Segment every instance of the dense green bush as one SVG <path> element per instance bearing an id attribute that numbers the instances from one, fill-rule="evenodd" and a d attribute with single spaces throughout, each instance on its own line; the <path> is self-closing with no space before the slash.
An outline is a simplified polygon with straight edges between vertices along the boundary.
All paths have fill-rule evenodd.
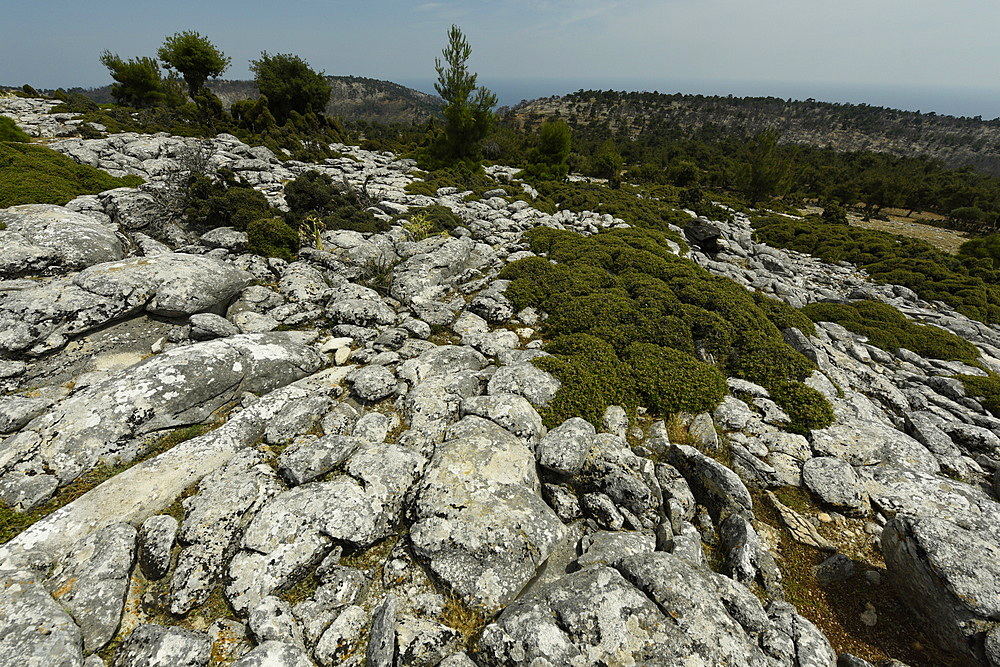
<path id="1" fill-rule="evenodd" d="M 299 238 L 298 233 L 279 218 L 266 218 L 252 221 L 247 227 L 248 243 L 248 249 L 252 252 L 261 256 L 282 258 L 287 261 L 294 261 L 299 247 Z"/>
<path id="2" fill-rule="evenodd" d="M 975 361 L 979 355 L 975 346 L 952 333 L 938 327 L 913 323 L 894 307 L 880 302 L 866 300 L 847 304 L 821 303 L 809 304 L 802 309 L 803 313 L 816 322 L 824 321 L 835 322 L 853 332 L 867 336 L 870 344 L 891 352 L 899 348 L 905 348 L 923 357 L 945 360 Z"/>
<path id="3" fill-rule="evenodd" d="M 800 220 L 776 217 L 754 218 L 757 239 L 768 244 L 810 254 L 829 262 L 847 261 L 862 267 L 878 282 L 903 285 L 913 290 L 924 300 L 940 300 L 967 316 L 986 322 L 1000 322 L 1000 272 L 994 271 L 988 263 L 984 267 L 982 258 L 990 253 L 987 249 L 978 255 L 974 245 L 963 257 L 950 256 L 923 241 L 845 225 L 827 223 L 815 218 Z"/>
<path id="4" fill-rule="evenodd" d="M 727 390 L 726 378 L 715 366 L 696 360 L 685 352 L 647 343 L 636 343 L 629 347 L 625 359 L 634 374 L 636 391 L 641 403 L 657 414 L 666 415 L 684 411 L 697 413 L 713 409 L 721 400 Z"/>
<path id="5" fill-rule="evenodd" d="M 313 217 L 320 220 L 324 228 L 331 230 L 338 229 L 362 232 L 384 232 L 390 227 L 387 222 L 377 218 L 366 209 L 369 202 L 363 200 L 365 196 L 346 184 L 336 185 L 329 176 L 316 171 L 309 171 L 302 174 L 285 186 L 285 195 L 289 210 L 285 217 L 290 227 L 297 228 L 308 218 Z"/>
<path id="6" fill-rule="evenodd" d="M 12 118 L 0 115 L 0 142 L 18 142 L 25 143 L 30 141 L 30 137 L 16 124 Z"/>
<path id="7" fill-rule="evenodd" d="M 771 387 L 771 396 L 786 412 L 791 420 L 787 428 L 791 431 L 805 435 L 812 429 L 821 429 L 833 423 L 835 416 L 831 405 L 820 392 L 804 384 L 796 382 L 779 382 Z"/>
<path id="8" fill-rule="evenodd" d="M 958 377 L 962 382 L 967 393 L 972 396 L 976 397 L 987 410 L 995 416 L 1000 417 L 1000 377 L 994 375 L 984 376 L 960 375 Z"/>
<path id="9" fill-rule="evenodd" d="M 815 324 L 803 311 L 793 308 L 783 301 L 769 297 L 756 291 L 753 295 L 755 302 L 780 331 L 790 328 L 795 328 L 810 336 L 815 334 Z"/>
<path id="10" fill-rule="evenodd" d="M 1000 234 L 992 234 L 985 236 L 971 239 L 962 244 L 958 251 L 961 256 L 977 259 L 983 259 L 988 260 L 988 267 L 994 269 L 1000 269 Z"/>
<path id="11" fill-rule="evenodd" d="M 43 146 L 19 143 L 0 143 L 0 208 L 23 204 L 47 203 L 61 205 L 80 195 L 97 193 L 119 187 L 134 187 L 142 183 L 142 179 L 135 176 L 115 178 L 93 167 L 79 164 L 67 157 Z"/>
<path id="12" fill-rule="evenodd" d="M 637 405 L 637 397 L 631 368 L 620 360 L 612 346 L 602 339 L 586 334 L 572 334 L 555 337 L 546 348 L 553 355 L 540 358 L 535 361 L 538 367 L 551 373 L 560 379 L 562 386 L 551 401 L 541 412 L 546 424 L 552 427 L 573 416 L 579 416 L 596 425 L 600 423 L 603 414 L 608 405 L 620 405 L 633 410 Z"/>
<path id="13" fill-rule="evenodd" d="M 199 230 L 206 230 L 218 227 L 232 227 L 245 232 L 252 221 L 270 217 L 278 213 L 269 204 L 265 196 L 244 181 L 237 179 L 230 170 L 220 170 L 218 179 L 199 174 L 192 176 L 188 189 L 188 198 L 185 214 L 188 223 Z"/>
<path id="14" fill-rule="evenodd" d="M 784 342 L 776 322 L 810 328 L 793 310 L 763 301 L 729 279 L 719 278 L 671 252 L 667 232 L 638 228 L 618 229 L 589 237 L 541 226 L 527 233 L 533 251 L 546 256 L 527 258 L 506 266 L 500 276 L 511 281 L 506 293 L 518 309 L 531 305 L 548 313 L 542 332 L 553 340 L 546 349 L 553 356 L 538 360 L 538 364 L 558 376 L 564 385 L 545 413 L 550 425 L 577 414 L 596 421 L 608 404 L 641 405 L 661 414 L 682 410 L 701 411 L 716 405 L 725 391 L 724 372 L 779 389 L 789 383 L 797 384 L 816 367 Z M 782 396 L 801 403 L 808 392 L 785 392 Z M 820 425 L 823 413 L 807 423 Z"/>

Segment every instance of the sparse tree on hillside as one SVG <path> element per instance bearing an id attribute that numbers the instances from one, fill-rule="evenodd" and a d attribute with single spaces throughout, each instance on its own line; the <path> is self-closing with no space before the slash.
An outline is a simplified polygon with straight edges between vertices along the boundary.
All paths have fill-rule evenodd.
<path id="1" fill-rule="evenodd" d="M 250 66 L 261 94 L 267 97 L 269 109 L 279 125 L 283 125 L 290 117 L 293 111 L 303 115 L 310 113 L 321 114 L 325 109 L 331 93 L 331 88 L 323 73 L 314 71 L 305 60 L 291 54 L 279 54 L 271 55 L 263 51 L 260 59 L 250 61 Z"/>
<path id="2" fill-rule="evenodd" d="M 763 131 L 747 144 L 745 161 L 738 170 L 737 181 L 744 195 L 753 203 L 758 203 L 787 192 L 792 182 L 792 163 L 782 153 L 778 146 L 780 135 L 776 130 L 771 129 Z"/>
<path id="3" fill-rule="evenodd" d="M 497 103 L 497 96 L 486 88 L 476 86 L 477 74 L 469 72 L 467 62 L 471 54 L 471 47 L 459 27 L 453 24 L 448 35 L 448 46 L 442 50 L 443 61 L 439 58 L 435 58 L 435 67 L 438 77 L 435 89 L 445 102 L 443 111 L 446 123 L 442 145 L 437 146 L 442 156 L 455 159 L 469 159 L 478 156 L 480 143 L 489 131 L 494 119 L 492 109 Z"/>
<path id="4" fill-rule="evenodd" d="M 624 166 L 624 161 L 613 140 L 607 139 L 592 159 L 592 167 L 591 171 L 594 176 L 607 179 L 612 188 L 616 188 L 620 187 L 621 181 L 621 173 Z"/>
<path id="5" fill-rule="evenodd" d="M 164 79 L 156 58 L 142 57 L 125 60 L 105 49 L 100 58 L 100 62 L 107 67 L 112 77 L 116 82 L 111 88 L 112 95 L 119 104 L 139 108 L 166 105 L 174 106 L 183 103 L 183 93 L 177 80 L 173 78 Z"/>
<path id="6" fill-rule="evenodd" d="M 571 149 L 571 131 L 566 122 L 560 119 L 551 119 L 542 124 L 539 129 L 537 144 L 529 152 L 528 157 L 529 165 L 525 170 L 528 174 L 544 180 L 564 180 L 569 170 L 567 162 Z"/>
<path id="7" fill-rule="evenodd" d="M 165 66 L 177 70 L 182 76 L 187 86 L 190 97 L 194 99 L 201 95 L 208 78 L 220 76 L 228 67 L 231 61 L 205 37 L 194 31 L 183 31 L 166 38 L 158 51 L 158 56 Z"/>

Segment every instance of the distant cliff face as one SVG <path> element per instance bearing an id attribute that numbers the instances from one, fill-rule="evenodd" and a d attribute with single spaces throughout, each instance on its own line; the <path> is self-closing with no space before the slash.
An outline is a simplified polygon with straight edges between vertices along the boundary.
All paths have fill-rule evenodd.
<path id="1" fill-rule="evenodd" d="M 422 122 L 439 112 L 443 102 L 437 97 L 387 81 L 351 76 L 329 76 L 328 80 L 332 88 L 330 100 L 326 108 L 328 114 L 341 117 L 346 120 L 360 120 L 382 123 L 401 123 Z M 210 88 L 223 102 L 227 107 L 236 101 L 258 97 L 259 93 L 253 81 L 236 81 L 220 80 L 208 83 Z"/>
<path id="2" fill-rule="evenodd" d="M 537 99 L 517 106 L 511 111 L 518 123 L 531 126 L 552 115 L 560 115 L 576 129 L 607 129 L 614 133 L 624 131 L 634 138 L 644 134 L 656 133 L 678 137 L 709 129 L 722 133 L 741 132 L 752 134 L 771 128 L 779 130 L 784 142 L 834 148 L 839 151 L 873 151 L 905 156 L 923 155 L 938 159 L 951 166 L 971 165 L 992 175 L 1000 175 L 1000 120 L 985 121 L 980 118 L 962 118 L 860 105 L 785 100 L 777 98 L 748 98 L 649 93 L 620 93 L 612 91 L 581 91 L 566 96 Z"/>

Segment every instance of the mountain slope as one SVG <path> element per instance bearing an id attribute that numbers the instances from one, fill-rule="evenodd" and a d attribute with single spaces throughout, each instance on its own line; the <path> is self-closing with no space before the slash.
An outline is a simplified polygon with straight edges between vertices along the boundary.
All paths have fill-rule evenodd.
<path id="1" fill-rule="evenodd" d="M 654 133 L 680 137 L 694 132 L 755 134 L 766 129 L 778 129 L 784 142 L 834 148 L 839 151 L 872 151 L 904 156 L 924 155 L 938 159 L 951 166 L 971 165 L 993 175 L 1000 175 L 1000 120 L 985 121 L 980 118 L 955 117 L 861 105 L 827 103 L 812 100 L 795 101 L 769 97 L 749 98 L 650 93 L 629 93 L 610 91 L 580 91 L 566 96 L 537 99 L 514 107 L 511 112 L 518 123 L 532 125 L 549 116 L 560 115 L 576 129 L 605 129 L 611 133 L 625 133 L 631 138 Z"/>
<path id="2" fill-rule="evenodd" d="M 407 123 L 424 121 L 440 109 L 442 102 L 437 97 L 388 81 L 352 76 L 327 76 L 332 89 L 329 103 L 326 108 L 327 113 L 348 120 L 359 120 L 382 123 Z M 256 98 L 259 94 L 253 81 L 221 80 L 208 83 L 213 92 L 221 98 L 226 107 L 239 100 Z"/>

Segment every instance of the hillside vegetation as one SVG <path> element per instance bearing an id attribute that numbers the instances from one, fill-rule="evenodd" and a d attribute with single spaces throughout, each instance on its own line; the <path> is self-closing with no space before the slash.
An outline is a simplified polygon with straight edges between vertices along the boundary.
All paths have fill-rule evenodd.
<path id="1" fill-rule="evenodd" d="M 0 208 L 24 204 L 55 204 L 62 205 L 79 195 L 92 194 L 119 187 L 135 187 L 143 181 L 137 177 L 115 178 L 96 168 L 80 164 L 61 154 L 42 146 L 3 141 L 0 145 Z"/>
<path id="2" fill-rule="evenodd" d="M 755 134 L 769 129 L 778 130 L 785 142 L 820 147 L 831 147 L 842 152 L 865 151 L 882 152 L 905 157 L 928 156 L 951 166 L 971 165 L 988 173 L 1000 176 L 1000 119 L 987 120 L 899 110 L 867 105 L 790 100 L 771 97 L 735 97 L 650 93 L 629 93 L 610 91 L 579 91 L 570 95 L 534 100 L 513 108 L 514 115 L 527 122 L 532 116 L 543 118 L 558 114 L 578 129 L 603 127 L 612 133 L 628 135 L 632 140 L 644 134 L 668 133 L 679 136 L 702 132 Z"/>

